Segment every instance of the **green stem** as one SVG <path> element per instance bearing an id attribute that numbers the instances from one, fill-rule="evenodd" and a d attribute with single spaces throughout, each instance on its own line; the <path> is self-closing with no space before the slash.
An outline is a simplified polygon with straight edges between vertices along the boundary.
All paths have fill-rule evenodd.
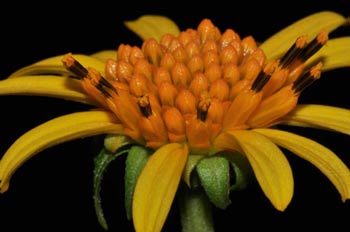
<path id="1" fill-rule="evenodd" d="M 180 212 L 181 216 L 182 232 L 215 232 L 214 228 L 210 202 L 203 189 L 198 187 L 194 189 L 188 189 L 187 185 L 183 185 L 180 190 L 179 194 L 180 202 Z"/>

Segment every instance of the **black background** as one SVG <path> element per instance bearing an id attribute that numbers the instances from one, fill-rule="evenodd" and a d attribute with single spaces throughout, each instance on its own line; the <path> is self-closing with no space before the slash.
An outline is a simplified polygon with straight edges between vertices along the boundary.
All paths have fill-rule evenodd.
<path id="1" fill-rule="evenodd" d="M 165 15 L 176 21 L 181 29 L 197 26 L 201 19 L 209 18 L 222 30 L 228 27 L 232 28 L 242 36 L 253 35 L 257 41 L 261 41 L 291 23 L 309 14 L 324 10 L 333 10 L 349 17 L 350 2 L 346 0 L 262 1 L 198 1 L 192 2 L 166 1 L 160 2 L 146 1 L 139 3 L 132 1 L 101 1 L 78 3 L 60 1 L 39 3 L 8 3 L 1 7 L 0 26 L 1 33 L 0 42 L 1 55 L 0 74 L 1 80 L 17 69 L 41 59 L 70 52 L 88 54 L 106 49 L 116 49 L 119 43 L 141 44 L 141 40 L 134 34 L 126 29 L 122 22 L 126 20 L 133 20 L 144 14 L 160 14 Z M 92 180 L 93 158 L 97 152 L 93 147 L 93 141 L 90 137 L 69 142 L 47 149 L 26 162 L 13 176 L 9 191 L 0 196 L 0 227 L 2 232 L 23 231 L 103 231 L 96 220 L 92 198 Z M 292 167 L 295 180 L 295 188 L 293 200 L 284 212 L 276 211 L 258 187 L 254 185 L 243 191 L 232 193 L 232 203 L 226 211 L 214 209 L 214 218 L 217 232 L 247 229 L 272 230 L 331 228 L 336 231 L 349 226 L 350 204 L 341 202 L 340 196 L 333 186 L 323 174 L 312 165 L 290 153 L 285 153 Z M 3 96 L 0 99 L 1 108 L 0 119 L 0 153 L 4 153 L 14 140 L 28 130 L 52 118 L 75 111 L 88 109 L 86 105 L 41 97 Z M 126 220 L 123 202 L 123 184 L 124 158 L 122 157 L 112 164 L 103 182 L 102 198 L 106 216 L 111 231 L 133 231 L 131 222 Z M 349 78 L 350 72 L 348 68 L 327 72 L 301 95 L 300 102 L 327 104 L 350 108 Z M 349 167 L 350 162 L 349 149 L 350 138 L 345 135 L 310 129 L 304 130 L 296 128 L 291 130 L 312 138 L 330 148 L 340 156 Z M 164 231 L 181 231 L 177 208 L 174 206 L 164 227 Z M 350 26 L 339 33 L 350 35 Z"/>

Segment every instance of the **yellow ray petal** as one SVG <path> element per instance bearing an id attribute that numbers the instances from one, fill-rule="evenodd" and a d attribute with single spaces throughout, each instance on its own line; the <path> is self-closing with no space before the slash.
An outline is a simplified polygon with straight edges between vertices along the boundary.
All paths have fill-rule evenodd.
<path id="1" fill-rule="evenodd" d="M 10 78 L 0 81 L 0 95 L 31 95 L 52 97 L 66 99 L 66 100 L 75 101 L 87 104 L 94 105 L 98 105 L 95 100 L 88 96 L 82 88 L 78 80 L 66 77 L 61 77 L 53 75 L 39 75 L 37 76 L 23 76 L 15 78 Z"/>
<path id="2" fill-rule="evenodd" d="M 39 61 L 35 63 L 24 67 L 12 73 L 9 77 L 17 77 L 27 75 L 49 74 L 66 75 L 72 75 L 62 64 L 62 59 L 64 55 L 59 55 L 53 57 L 47 58 Z M 92 67 L 105 76 L 105 63 L 97 58 L 86 55 L 80 54 L 73 54 L 74 58 L 78 61 L 85 67 Z"/>
<path id="3" fill-rule="evenodd" d="M 287 159 L 279 148 L 275 144 L 265 137 L 255 132 L 242 130 L 243 131 L 231 131 L 227 132 L 235 138 L 241 147 L 243 152 L 247 157 L 253 169 L 255 175 L 263 191 L 275 208 L 283 212 L 292 199 L 294 186 L 292 171 Z"/>
<path id="4" fill-rule="evenodd" d="M 104 62 L 105 62 L 109 59 L 111 58 L 113 59 L 117 59 L 117 50 L 103 50 L 92 54 L 91 57 L 97 58 Z"/>
<path id="5" fill-rule="evenodd" d="M 159 148 L 150 158 L 141 173 L 136 185 L 133 200 L 133 215 L 134 225 L 137 232 L 157 232 L 161 230 L 169 211 L 179 183 L 188 155 L 188 149 L 186 145 L 175 143 L 171 143 Z"/>
<path id="6" fill-rule="evenodd" d="M 127 28 L 128 28 L 136 34 L 142 39 L 145 40 L 149 38 L 155 38 L 159 42 L 161 38 L 164 34 L 168 33 L 172 34 L 176 36 L 178 35 L 180 31 L 177 25 L 170 19 L 166 17 L 158 15 L 144 15 L 135 20 L 131 21 L 126 21 L 125 24 Z"/>
<path id="7" fill-rule="evenodd" d="M 56 118 L 38 126 L 29 131 L 16 140 L 14 144 L 9 148 L 3 156 L 0 162 L 0 192 L 4 192 L 8 189 L 11 176 L 23 163 L 34 155 L 43 150 L 54 145 L 75 139 L 99 134 L 112 133 L 122 133 L 123 127 L 119 124 L 117 124 L 117 120 L 113 114 L 103 111 L 97 111 L 80 112 L 67 115 Z"/>
<path id="8" fill-rule="evenodd" d="M 329 11 L 320 11 L 322 12 L 315 13 L 305 17 L 297 21 L 285 28 L 281 30 L 269 38 L 260 45 L 260 48 L 264 50 L 266 54 L 268 59 L 276 59 L 289 49 L 289 48 L 295 41 L 299 36 L 306 35 L 312 40 L 321 30 L 325 30 L 329 32 L 333 30 L 346 23 L 347 19 L 341 15 L 335 12 Z"/>
<path id="9" fill-rule="evenodd" d="M 307 61 L 306 65 L 315 64 L 320 60 L 324 63 L 323 64 L 322 70 L 326 71 L 338 68 L 346 67 L 350 67 L 350 38 L 348 37 L 340 37 L 338 38 L 329 40 L 320 50 Z"/>
<path id="10" fill-rule="evenodd" d="M 273 129 L 255 129 L 254 131 L 262 134 L 267 137 L 280 146 L 285 148 L 289 150 L 304 159 L 308 161 L 318 168 L 323 174 L 329 178 L 339 192 L 341 196 L 343 201 L 350 198 L 350 171 L 337 155 L 327 148 L 320 144 L 312 140 L 289 132 Z"/>
<path id="11" fill-rule="evenodd" d="M 296 108 L 289 114 L 287 116 L 284 120 L 283 124 L 300 126 L 304 126 L 334 130 L 345 134 L 350 135 L 350 110 L 337 107 L 333 106 L 320 105 L 314 104 L 301 104 L 296 106 Z"/>

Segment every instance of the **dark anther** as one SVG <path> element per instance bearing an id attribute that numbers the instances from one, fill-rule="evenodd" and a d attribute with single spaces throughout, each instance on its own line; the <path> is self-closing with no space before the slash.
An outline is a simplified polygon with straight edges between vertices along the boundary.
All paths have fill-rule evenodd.
<path id="1" fill-rule="evenodd" d="M 82 65 L 77 61 L 74 59 L 70 53 L 68 53 L 63 57 L 62 61 L 67 70 L 68 70 L 74 74 L 79 78 L 81 79 L 86 77 L 88 74 L 88 70 Z"/>
<path id="2" fill-rule="evenodd" d="M 288 67 L 294 61 L 298 58 L 307 44 L 305 35 L 301 37 L 299 37 L 296 41 L 283 56 L 280 60 L 281 67 L 284 68 Z"/>
<path id="3" fill-rule="evenodd" d="M 320 63 L 311 68 L 311 69 L 303 74 L 297 78 L 293 84 L 293 87 L 292 87 L 295 93 L 299 93 L 303 91 L 304 89 L 310 85 L 316 80 L 320 77 L 321 73 L 322 64 Z"/>
<path id="4" fill-rule="evenodd" d="M 150 117 L 148 116 L 152 115 L 152 109 L 149 101 L 149 97 L 146 95 L 143 96 L 138 99 L 138 102 L 141 112 L 145 117 Z"/>
<path id="5" fill-rule="evenodd" d="M 272 75 L 265 73 L 267 72 L 261 71 L 258 75 L 256 79 L 254 81 L 251 87 L 252 90 L 256 92 L 262 91 L 261 90 L 269 80 L 271 76 Z"/>
<path id="6" fill-rule="evenodd" d="M 199 109 L 197 109 L 197 118 L 204 122 L 206 120 L 207 114 L 209 112 Z"/>

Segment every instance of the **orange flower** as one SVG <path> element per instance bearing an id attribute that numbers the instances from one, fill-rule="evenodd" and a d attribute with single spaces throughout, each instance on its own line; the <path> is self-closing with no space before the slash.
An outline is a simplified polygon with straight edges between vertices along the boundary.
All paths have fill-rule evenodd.
<path id="1" fill-rule="evenodd" d="M 241 169 L 236 161 L 237 156 L 247 161 L 264 193 L 276 209 L 284 211 L 293 197 L 294 182 L 291 167 L 279 147 L 283 147 L 310 162 L 323 172 L 335 186 L 344 201 L 350 198 L 350 171 L 334 153 L 322 145 L 302 136 L 273 128 L 278 123 L 327 129 L 349 134 L 350 128 L 350 111 L 336 107 L 317 105 L 298 105 L 298 98 L 306 88 L 320 77 L 323 70 L 328 70 L 347 65 L 350 58 L 341 49 L 350 45 L 350 38 L 328 39 L 328 33 L 345 23 L 346 19 L 340 15 L 332 12 L 320 12 L 299 21 L 259 45 L 252 36 L 242 38 L 232 29 L 221 31 L 208 19 L 203 19 L 195 29 L 189 29 L 179 32 L 174 24 L 165 17 L 143 17 L 126 25 L 145 40 L 140 47 L 121 44 L 117 51 L 118 56 L 110 51 L 98 54 L 94 57 L 75 55 L 70 53 L 34 64 L 14 73 L 17 78 L 10 78 L 0 82 L 0 94 L 28 93 L 55 96 L 52 91 L 58 88 L 57 96 L 88 103 L 103 110 L 72 114 L 55 119 L 30 131 L 18 140 L 6 153 L 0 161 L 0 188 L 2 193 L 7 190 L 11 176 L 17 168 L 31 156 L 48 146 L 71 139 L 98 134 L 111 134 L 129 137 L 126 143 L 141 145 L 154 151 L 141 170 L 131 191 L 132 199 L 132 217 L 136 231 L 161 231 L 182 178 L 189 188 L 193 187 L 192 173 L 196 170 L 201 184 L 210 199 L 216 206 L 224 208 L 228 205 L 229 173 L 228 163 L 232 163 L 235 169 Z M 222 162 L 225 173 L 216 177 L 207 174 L 208 170 L 214 175 L 216 171 L 205 163 L 214 157 L 213 166 Z M 164 24 L 160 28 L 171 28 L 172 34 L 164 30 L 154 34 L 148 24 L 158 20 Z M 114 152 L 126 142 L 118 139 L 113 144 L 106 143 L 106 148 Z M 63 61 L 64 69 L 51 70 L 42 66 Z M 73 90 L 61 84 L 62 78 L 72 85 L 78 82 L 82 85 Z M 63 77 L 37 75 L 53 70 Z M 37 86 L 28 87 L 28 81 L 37 80 Z M 213 188 L 217 179 L 224 187 Z M 297 29 L 297 25 L 304 25 L 305 31 Z M 299 33 L 310 32 L 311 38 Z M 319 25 L 312 24 L 317 18 Z M 325 27 L 321 22 L 330 22 Z M 320 61 L 320 55 L 327 58 Z"/>

